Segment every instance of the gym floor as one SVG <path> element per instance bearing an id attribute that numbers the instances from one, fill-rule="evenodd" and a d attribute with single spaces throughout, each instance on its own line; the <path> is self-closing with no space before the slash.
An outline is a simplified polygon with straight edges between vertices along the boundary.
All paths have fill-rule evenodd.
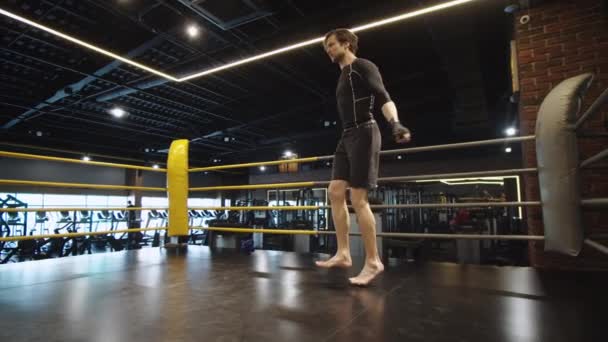
<path id="1" fill-rule="evenodd" d="M 608 273 L 545 271 L 529 268 L 477 266 L 442 263 L 391 263 L 384 274 L 369 288 L 356 288 L 348 285 L 347 277 L 358 272 L 362 260 L 356 260 L 352 270 L 322 270 L 315 268 L 314 261 L 324 256 L 259 250 L 250 255 L 190 245 L 186 251 L 174 251 L 158 248 L 90 255 L 4 265 L 0 269 L 0 331 L 5 341 L 345 341 L 553 341 L 604 341 L 608 302 L 605 289 Z"/>

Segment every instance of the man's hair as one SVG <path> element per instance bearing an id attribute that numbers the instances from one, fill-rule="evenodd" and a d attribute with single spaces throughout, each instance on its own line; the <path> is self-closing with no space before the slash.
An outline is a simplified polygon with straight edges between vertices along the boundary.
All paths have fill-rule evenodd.
<path id="1" fill-rule="evenodd" d="M 337 41 L 342 44 L 349 43 L 349 50 L 354 54 L 356 54 L 358 49 L 358 37 L 354 33 L 347 29 L 342 28 L 338 28 L 330 31 L 325 35 L 324 45 L 332 35 L 335 36 Z"/>

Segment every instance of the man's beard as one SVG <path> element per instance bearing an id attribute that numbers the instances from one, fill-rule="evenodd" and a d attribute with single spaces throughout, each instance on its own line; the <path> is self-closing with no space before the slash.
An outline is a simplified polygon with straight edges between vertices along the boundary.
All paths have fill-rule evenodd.
<path id="1" fill-rule="evenodd" d="M 339 64 L 344 59 L 346 54 L 344 53 L 340 53 L 342 54 L 339 54 L 335 56 L 334 57 L 332 61 L 333 61 L 333 63 Z"/>

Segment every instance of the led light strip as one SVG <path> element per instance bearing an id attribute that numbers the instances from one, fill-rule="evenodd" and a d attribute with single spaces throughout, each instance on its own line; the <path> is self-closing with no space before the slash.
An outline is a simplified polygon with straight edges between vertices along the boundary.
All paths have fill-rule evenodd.
<path id="1" fill-rule="evenodd" d="M 491 185 L 499 185 L 504 186 L 504 182 L 496 181 L 483 181 L 479 180 L 463 181 L 455 182 L 444 180 L 442 180 L 441 183 L 452 186 L 463 185 L 476 185 L 480 184 Z"/>
<path id="2" fill-rule="evenodd" d="M 0 8 L 0 13 L 6 16 L 57 36 L 69 41 L 100 53 L 107 56 L 114 58 L 123 62 L 134 66 L 170 80 L 179 82 L 179 79 L 167 74 L 144 65 L 123 57 L 111 52 L 88 43 L 45 26 L 19 16 Z"/>
<path id="3" fill-rule="evenodd" d="M 504 179 L 508 179 L 512 178 L 516 180 L 517 201 L 522 202 L 522 197 L 520 180 L 520 176 L 516 175 L 512 176 L 488 177 L 459 178 L 444 179 L 426 180 L 419 180 L 414 182 L 419 183 L 423 183 L 440 182 L 444 184 L 454 186 L 458 185 L 481 184 L 500 185 L 504 186 Z M 518 207 L 518 218 L 523 219 L 523 211 L 522 207 Z"/>
<path id="4" fill-rule="evenodd" d="M 139 63 L 78 39 L 45 26 L 0 8 L 0 14 L 34 27 L 97 52 L 167 79 L 176 82 L 182 82 L 214 73 L 248 63 L 282 53 L 303 47 L 322 42 L 325 37 L 320 37 L 284 47 L 247 58 L 226 64 L 179 78 L 175 77 Z M 400 21 L 471 2 L 479 0 L 455 0 L 423 9 L 399 15 L 352 28 L 350 30 L 354 32 L 358 32 Z"/>
<path id="5" fill-rule="evenodd" d="M 494 176 L 492 177 L 480 177 L 458 178 L 453 178 L 439 179 L 421 180 L 417 180 L 414 182 L 419 183 L 440 182 L 455 182 L 476 181 L 503 181 L 504 178 L 507 178 L 511 176 L 500 176 L 498 177 Z"/>
<path id="6" fill-rule="evenodd" d="M 322 42 L 324 39 L 324 37 L 320 37 L 292 45 L 275 50 L 264 53 L 251 57 L 233 62 L 214 68 L 210 69 L 187 76 L 179 79 L 180 82 L 185 81 L 203 76 L 223 70 L 265 58 L 274 55 L 306 46 Z"/>

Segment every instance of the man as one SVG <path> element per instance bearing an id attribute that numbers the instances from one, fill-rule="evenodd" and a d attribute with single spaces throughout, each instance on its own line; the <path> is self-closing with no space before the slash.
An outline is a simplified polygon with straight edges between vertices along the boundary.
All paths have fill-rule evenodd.
<path id="1" fill-rule="evenodd" d="M 317 261 L 317 266 L 325 268 L 352 266 L 349 244 L 348 230 L 350 225 L 346 197 L 347 188 L 350 188 L 351 202 L 361 230 L 366 255 L 364 267 L 358 276 L 348 279 L 352 285 L 367 285 L 385 269 L 377 252 L 375 220 L 368 203 L 368 190 L 377 187 L 379 156 L 381 145 L 381 135 L 373 115 L 374 105 L 378 106 L 391 126 L 392 134 L 396 142 L 401 143 L 409 142 L 411 138 L 409 130 L 399 123 L 396 107 L 385 88 L 379 70 L 371 61 L 356 57 L 358 46 L 358 37 L 347 29 L 335 29 L 326 34 L 324 41 L 324 48 L 332 62 L 338 64 L 341 70 L 336 92 L 338 112 L 344 129 L 340 140 L 335 151 L 331 182 L 328 189 L 338 244 L 336 255 L 326 261 Z"/>

